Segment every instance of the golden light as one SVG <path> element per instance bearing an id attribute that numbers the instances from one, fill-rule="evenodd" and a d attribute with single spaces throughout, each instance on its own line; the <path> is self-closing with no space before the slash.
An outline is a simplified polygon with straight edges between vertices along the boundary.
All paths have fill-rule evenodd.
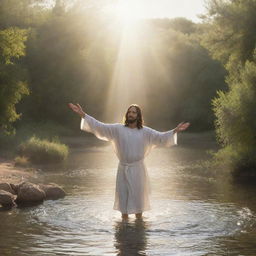
<path id="1" fill-rule="evenodd" d="M 134 23 L 134 21 L 139 19 L 146 18 L 164 18 L 185 17 L 189 19 L 195 20 L 199 20 L 196 14 L 201 14 L 205 12 L 204 7 L 204 0 L 192 0 L 194 1 L 188 0 L 114 0 L 115 2 L 110 6 L 109 10 L 114 13 L 118 16 L 127 24 Z"/>
<path id="2" fill-rule="evenodd" d="M 122 25 L 128 26 L 135 25 L 135 24 L 139 19 L 143 18 L 145 7 L 142 3 L 143 2 L 132 0 L 119 0 L 118 2 L 111 7 L 111 12 L 115 15 L 116 15 L 119 20 L 124 24 Z"/>
<path id="3" fill-rule="evenodd" d="M 150 104 L 148 94 L 149 86 L 154 81 L 149 81 L 148 74 L 152 72 L 163 82 L 158 84 L 156 81 L 160 94 L 164 94 L 169 77 L 169 71 L 165 61 L 165 56 L 159 52 L 158 42 L 158 38 L 162 36 L 161 31 L 159 37 L 157 33 L 147 20 L 154 18 L 176 16 L 183 13 L 188 9 L 188 12 L 193 9 L 194 4 L 203 1 L 199 0 L 192 1 L 188 0 L 154 0 L 150 1 L 146 0 L 114 0 L 104 10 L 109 17 L 114 21 L 111 31 L 120 35 L 120 39 L 118 47 L 118 53 L 115 59 L 114 68 L 112 72 L 111 80 L 108 85 L 108 90 L 106 94 L 105 111 L 105 117 L 108 122 L 119 122 L 130 104 L 135 103 L 139 104 L 143 109 L 147 109 L 148 104 Z"/>
<path id="4" fill-rule="evenodd" d="M 145 10 L 144 2 L 132 0 L 117 0 L 105 9 L 106 14 L 112 17 L 115 22 L 113 24 L 112 31 L 119 31 L 120 39 L 115 65 L 113 71 L 111 80 L 108 86 L 108 91 L 106 96 L 105 109 L 105 118 L 110 122 L 120 122 L 124 113 L 129 105 L 136 102 L 143 106 L 145 103 L 144 76 L 142 60 L 143 62 L 143 50 L 144 44 L 141 38 L 142 27 L 140 23 Z"/>

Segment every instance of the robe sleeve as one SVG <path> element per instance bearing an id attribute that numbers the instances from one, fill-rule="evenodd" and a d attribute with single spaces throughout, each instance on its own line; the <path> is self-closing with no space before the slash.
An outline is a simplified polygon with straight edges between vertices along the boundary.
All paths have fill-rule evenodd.
<path id="1" fill-rule="evenodd" d="M 177 145 L 177 132 L 174 132 L 174 129 L 165 132 L 161 132 L 153 129 L 150 129 L 150 143 L 152 147 L 170 147 L 176 145 Z"/>
<path id="2" fill-rule="evenodd" d="M 98 138 L 105 141 L 112 141 L 115 135 L 117 124 L 109 124 L 101 122 L 97 120 L 93 117 L 87 114 L 85 114 L 85 116 L 81 118 L 80 129 L 84 131 L 86 131 L 92 133 Z"/>

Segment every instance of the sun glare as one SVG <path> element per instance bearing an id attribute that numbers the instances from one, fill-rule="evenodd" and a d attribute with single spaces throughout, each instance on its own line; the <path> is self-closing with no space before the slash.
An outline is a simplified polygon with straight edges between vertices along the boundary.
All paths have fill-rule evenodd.
<path id="1" fill-rule="evenodd" d="M 139 1 L 129 0 L 120 0 L 111 8 L 113 13 L 117 16 L 119 20 L 121 20 L 124 25 L 128 26 L 133 25 L 139 20 L 143 18 L 143 6 Z"/>
<path id="2" fill-rule="evenodd" d="M 139 102 L 142 107 L 144 106 L 146 101 L 145 94 L 145 79 L 143 71 L 143 60 L 144 44 L 142 38 L 142 34 L 144 30 L 142 19 L 145 9 L 143 9 L 140 1 L 128 0 L 120 0 L 111 7 L 111 13 L 116 17 L 121 26 L 121 38 L 117 57 L 108 92 L 106 106 L 106 119 L 115 122 L 119 122 L 123 115 L 123 113 L 130 104 Z M 111 115 L 114 111 L 116 116 Z"/>
<path id="3" fill-rule="evenodd" d="M 113 15 L 114 19 L 113 28 L 115 27 L 120 33 L 120 42 L 118 48 L 118 52 L 112 76 L 110 81 L 106 98 L 105 113 L 106 120 L 110 122 L 120 122 L 128 106 L 133 103 L 138 103 L 143 109 L 148 104 L 146 94 L 146 83 L 147 79 L 144 72 L 145 66 L 145 60 L 148 59 L 147 54 L 151 54 L 148 50 L 147 38 L 148 28 L 147 24 L 144 20 L 146 15 L 146 10 L 145 2 L 137 0 L 119 0 L 112 5 L 111 8 L 105 9 L 109 15 Z"/>

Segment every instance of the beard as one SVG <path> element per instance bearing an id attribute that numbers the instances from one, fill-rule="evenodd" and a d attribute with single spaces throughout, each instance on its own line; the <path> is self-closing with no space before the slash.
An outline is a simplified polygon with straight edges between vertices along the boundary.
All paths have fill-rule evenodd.
<path id="1" fill-rule="evenodd" d="M 127 120 L 128 123 L 133 123 L 137 121 L 137 118 L 133 119 L 129 118 Z"/>

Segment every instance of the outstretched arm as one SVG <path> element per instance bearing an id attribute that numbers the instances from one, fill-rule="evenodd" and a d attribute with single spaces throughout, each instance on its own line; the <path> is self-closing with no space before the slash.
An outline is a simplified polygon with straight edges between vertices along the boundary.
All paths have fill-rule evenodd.
<path id="1" fill-rule="evenodd" d="M 88 132 L 92 133 L 98 138 L 105 141 L 110 141 L 114 138 L 116 130 L 116 124 L 108 124 L 101 122 L 97 120 L 93 117 L 84 112 L 80 105 L 78 104 L 75 105 L 69 102 L 68 106 L 81 117 L 80 129 Z"/>
<path id="2" fill-rule="evenodd" d="M 188 122 L 183 122 L 179 124 L 178 125 L 177 127 L 173 129 L 175 131 L 173 132 L 178 132 L 186 130 L 189 126 L 191 124 Z"/>
<path id="3" fill-rule="evenodd" d="M 153 129 L 150 129 L 150 140 L 152 147 L 169 147 L 175 145 L 177 145 L 177 133 L 186 129 L 187 129 L 190 124 L 190 123 L 187 122 L 187 123 L 182 122 L 175 128 L 171 130 L 164 132 L 160 132 Z"/>
<path id="4" fill-rule="evenodd" d="M 68 104 L 68 105 L 74 112 L 78 114 L 81 118 L 85 116 L 85 113 L 82 108 L 78 103 L 75 105 L 71 103 Z"/>

